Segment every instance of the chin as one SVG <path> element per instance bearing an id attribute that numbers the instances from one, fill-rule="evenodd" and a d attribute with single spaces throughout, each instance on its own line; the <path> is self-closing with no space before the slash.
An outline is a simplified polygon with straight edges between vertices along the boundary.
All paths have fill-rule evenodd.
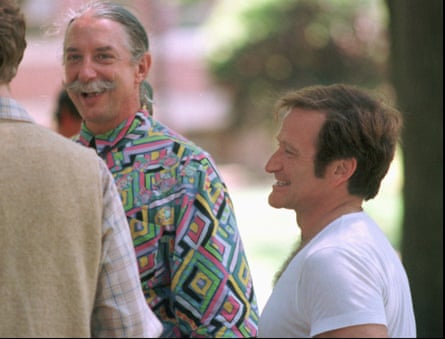
<path id="1" fill-rule="evenodd" d="M 279 199 L 274 198 L 273 193 L 272 193 L 269 195 L 268 202 L 271 207 L 278 208 L 282 208 L 283 206 L 283 205 L 279 200 Z"/>

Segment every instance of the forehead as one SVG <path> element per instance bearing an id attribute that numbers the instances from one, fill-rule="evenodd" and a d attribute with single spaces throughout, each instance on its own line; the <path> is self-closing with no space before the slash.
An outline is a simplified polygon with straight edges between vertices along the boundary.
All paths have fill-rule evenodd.
<path id="1" fill-rule="evenodd" d="M 65 35 L 64 46 L 65 49 L 74 48 L 82 48 L 91 45 L 95 47 L 102 47 L 106 46 L 117 49 L 122 48 L 127 41 L 126 33 L 123 26 L 119 23 L 106 18 L 98 18 L 89 14 L 85 14 L 73 20 L 68 27 Z"/>
<path id="2" fill-rule="evenodd" d="M 311 110 L 307 110 L 296 108 L 291 110 L 284 116 L 279 134 L 279 138 L 290 141 L 307 142 L 313 143 L 317 138 L 320 130 L 326 120 L 326 116 L 323 112 Z"/>

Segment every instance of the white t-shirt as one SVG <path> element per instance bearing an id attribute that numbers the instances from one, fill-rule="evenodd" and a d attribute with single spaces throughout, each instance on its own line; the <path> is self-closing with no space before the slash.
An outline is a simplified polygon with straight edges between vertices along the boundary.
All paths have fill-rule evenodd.
<path id="1" fill-rule="evenodd" d="M 360 324 L 382 324 L 387 326 L 390 337 L 416 337 L 416 328 L 411 293 L 406 273 L 398 255 L 384 234 L 373 220 L 364 211 L 345 215 L 332 222 L 320 232 L 303 248 L 297 253 L 279 279 L 260 317 L 258 337 L 280 338 L 289 337 L 296 338 L 311 337 L 327 331 Z"/>

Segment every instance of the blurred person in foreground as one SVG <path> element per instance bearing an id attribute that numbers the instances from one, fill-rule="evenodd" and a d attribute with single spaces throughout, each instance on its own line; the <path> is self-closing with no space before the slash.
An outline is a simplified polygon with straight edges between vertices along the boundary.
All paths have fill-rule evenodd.
<path id="1" fill-rule="evenodd" d="M 37 125 L 21 105 L 11 97 L 10 83 L 15 76 L 26 47 L 25 31 L 26 25 L 24 17 L 14 0 L 0 0 L 0 145 L 0 232 L 0 337 L 8 338 L 19 337 L 158 337 L 162 330 L 162 325 L 146 304 L 139 282 L 138 269 L 127 221 L 114 181 L 105 164 L 93 151 L 80 146 L 45 127 Z"/>
<path id="2" fill-rule="evenodd" d="M 348 85 L 336 85 L 308 87 L 285 95 L 277 103 L 277 115 L 284 114 L 277 138 L 278 147 L 266 164 L 265 170 L 277 179 L 268 200 L 271 207 L 290 209 L 296 211 L 296 222 L 301 231 L 301 241 L 278 274 L 278 279 L 260 317 L 258 336 L 279 338 L 288 337 L 298 338 L 307 337 L 405 337 L 416 337 L 416 328 L 409 282 L 399 256 L 379 227 L 362 208 L 362 203 L 375 197 L 393 159 L 400 135 L 403 120 L 399 112 L 364 90 Z"/>
<path id="3" fill-rule="evenodd" d="M 65 89 L 61 89 L 59 92 L 56 103 L 56 107 L 53 115 L 55 124 L 55 130 L 60 134 L 66 137 L 70 138 L 78 134 L 80 130 L 82 119 L 77 109 L 67 94 Z"/>
<path id="4" fill-rule="evenodd" d="M 115 179 L 129 223 L 138 260 L 141 283 L 147 302 L 164 324 L 163 337 L 252 337 L 256 335 L 259 315 L 250 270 L 238 228 L 231 199 L 211 156 L 206 152 L 176 132 L 156 121 L 145 106 L 146 78 L 151 65 L 147 34 L 143 26 L 129 10 L 120 5 L 107 2 L 93 2 L 71 13 L 65 33 L 63 48 L 64 85 L 83 119 L 80 134 L 75 140 L 86 146 L 93 147 L 106 162 Z"/>

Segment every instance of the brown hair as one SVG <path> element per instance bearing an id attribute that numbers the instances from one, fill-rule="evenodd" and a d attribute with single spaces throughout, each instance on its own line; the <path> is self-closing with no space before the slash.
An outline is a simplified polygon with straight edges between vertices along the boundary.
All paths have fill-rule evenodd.
<path id="1" fill-rule="evenodd" d="M 25 35 L 26 33 L 26 25 L 24 16 L 16 2 L 12 0 L 0 0 L 0 83 L 9 84 L 16 74 L 20 63 L 22 60 L 27 44 Z"/>
<path id="2" fill-rule="evenodd" d="M 354 86 L 342 84 L 336 84 L 327 86 L 312 86 L 288 93 L 278 100 L 276 104 L 276 114 L 279 115 L 282 111 L 288 112 L 295 108 L 325 112 L 326 120 L 319 133 L 316 147 L 317 151 L 314 163 L 316 177 L 322 177 L 327 165 L 334 160 L 354 157 L 357 161 L 357 168 L 348 183 L 349 193 L 362 197 L 366 200 L 373 198 L 377 195 L 382 180 L 386 174 L 394 157 L 397 144 L 399 140 L 403 121 L 399 111 L 373 96 L 369 92 Z"/>

